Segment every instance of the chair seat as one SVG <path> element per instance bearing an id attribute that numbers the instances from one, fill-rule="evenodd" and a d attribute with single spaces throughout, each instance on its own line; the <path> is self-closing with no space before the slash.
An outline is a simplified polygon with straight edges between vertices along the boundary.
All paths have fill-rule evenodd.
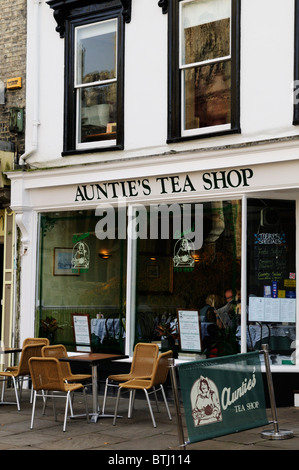
<path id="1" fill-rule="evenodd" d="M 135 374 L 128 373 L 128 374 L 109 375 L 108 379 L 116 382 L 121 382 L 125 381 L 126 382 L 134 379 L 136 376 Z M 139 377 L 138 378 L 146 379 L 150 379 L 152 377 L 149 375 L 145 376 Z"/>
<path id="2" fill-rule="evenodd" d="M 83 381 L 88 380 L 92 378 L 92 375 L 90 374 L 72 374 L 64 376 L 63 375 L 63 379 L 68 382 L 81 381 Z"/>
<path id="3" fill-rule="evenodd" d="M 5 377 L 18 377 L 19 375 L 19 371 L 17 367 L 15 370 L 7 370 L 4 372 L 0 372 L 0 376 Z"/>
<path id="4" fill-rule="evenodd" d="M 64 385 L 66 393 L 67 392 L 71 392 L 82 389 L 83 388 L 85 387 L 81 384 L 79 383 L 75 383 L 69 384 L 71 383 L 65 383 Z"/>
<path id="5" fill-rule="evenodd" d="M 123 388 L 127 388 L 132 389 L 132 388 L 137 389 L 142 389 L 142 390 L 151 388 L 152 386 L 151 380 L 150 379 L 138 378 L 139 379 L 135 379 L 119 384 L 119 387 Z"/>

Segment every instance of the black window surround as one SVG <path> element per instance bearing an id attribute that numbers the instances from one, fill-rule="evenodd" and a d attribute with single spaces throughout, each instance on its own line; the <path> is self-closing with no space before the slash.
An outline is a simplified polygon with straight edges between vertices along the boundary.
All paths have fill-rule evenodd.
<path id="1" fill-rule="evenodd" d="M 241 132 L 240 125 L 240 20 L 241 0 L 231 0 L 232 15 L 231 36 L 232 34 L 231 47 L 231 122 L 230 129 L 216 132 L 203 133 L 186 136 L 181 136 L 181 79 L 179 63 L 179 30 L 180 26 L 179 9 L 180 0 L 174 0 L 170 1 L 164 0 L 160 0 L 159 5 L 162 9 L 163 14 L 168 13 L 168 106 L 168 143 L 212 137 L 216 136 Z"/>
<path id="2" fill-rule="evenodd" d="M 124 45 L 125 23 L 131 22 L 131 0 L 110 0 L 106 1 L 78 0 L 50 0 L 46 2 L 54 11 L 54 17 L 57 23 L 56 30 L 65 41 L 65 91 L 64 114 L 64 129 L 63 156 L 86 153 L 107 151 L 108 150 L 122 150 L 124 147 Z M 116 145 L 109 146 L 109 140 L 106 146 L 98 146 L 96 141 L 93 148 L 76 150 L 76 93 L 74 93 L 74 82 L 75 66 L 74 62 L 75 52 L 75 31 L 76 27 L 113 19 L 117 19 L 118 26 L 117 63 L 118 74 L 117 79 L 117 128 Z"/>

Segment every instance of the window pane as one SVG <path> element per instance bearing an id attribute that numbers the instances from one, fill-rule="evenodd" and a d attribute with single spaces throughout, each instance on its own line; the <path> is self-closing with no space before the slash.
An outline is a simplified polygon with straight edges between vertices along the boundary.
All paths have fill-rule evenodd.
<path id="1" fill-rule="evenodd" d="M 116 137 L 116 113 L 117 91 L 116 82 L 108 85 L 89 87 L 78 90 L 80 107 L 81 113 L 79 135 L 79 143 L 115 139 Z"/>
<path id="2" fill-rule="evenodd" d="M 39 265 L 40 278 L 38 289 L 39 300 L 36 310 L 36 324 L 41 327 L 39 333 L 45 337 L 49 332 L 47 327 L 48 319 L 56 320 L 59 327 L 51 339 L 57 344 L 65 344 L 70 351 L 75 350 L 75 339 L 72 314 L 88 314 L 91 330 L 91 346 L 93 351 L 103 351 L 107 350 L 104 339 L 107 335 L 106 326 L 111 334 L 109 347 L 122 352 L 124 345 L 124 334 L 122 329 L 125 306 L 126 278 L 126 241 L 118 239 L 117 229 L 113 239 L 99 239 L 97 226 L 99 219 L 91 209 L 90 211 L 70 211 L 41 214 Z M 115 319 L 113 328 L 111 326 L 111 318 Z M 117 218 L 117 210 L 114 217 Z"/>
<path id="3" fill-rule="evenodd" d="M 226 305 L 229 301 L 226 294 L 226 289 L 231 288 L 235 297 L 239 300 L 241 255 L 241 201 L 215 201 L 202 203 L 203 215 L 200 219 L 196 216 L 197 204 L 191 204 L 190 217 L 184 221 L 179 219 L 183 217 L 185 204 L 169 206 L 165 205 L 156 220 L 152 215 L 157 213 L 149 206 L 142 233 L 143 238 L 138 240 L 137 255 L 137 316 L 136 341 L 161 341 L 161 348 L 170 346 L 163 346 L 164 338 L 163 331 L 157 327 L 168 326 L 175 328 L 177 316 L 177 308 L 188 309 L 195 309 L 199 311 L 202 343 L 202 350 L 208 357 L 213 347 L 215 355 L 230 354 L 238 344 L 240 319 L 239 306 L 232 302 L 227 314 L 231 320 L 231 326 L 226 321 L 226 328 L 216 319 L 214 310 Z M 195 234 L 199 227 L 199 223 L 202 228 L 202 243 L 197 239 L 195 244 L 186 227 L 193 227 Z M 176 353 L 180 346 L 176 336 L 176 344 L 170 348 Z M 233 333 L 223 341 L 221 340 L 225 332 Z M 190 238 L 185 237 L 183 225 Z M 226 320 L 226 315 L 222 312 L 222 320 Z"/>
<path id="4" fill-rule="evenodd" d="M 277 364 L 290 363 L 294 349 L 293 344 L 296 338 L 296 282 L 295 278 L 296 264 L 296 206 L 295 201 L 259 199 L 249 199 L 247 205 L 247 251 L 248 255 L 247 264 L 247 291 L 248 295 L 247 304 L 249 325 L 248 326 L 248 349 L 257 350 L 261 349 L 262 344 L 268 344 L 271 352 L 271 362 Z"/>
<path id="5" fill-rule="evenodd" d="M 115 20 L 77 29 L 77 84 L 81 84 L 107 80 L 116 78 L 116 21 Z"/>
<path id="6" fill-rule="evenodd" d="M 211 126 L 226 124 L 230 123 L 231 117 L 231 62 L 228 61 L 186 70 L 183 72 L 185 77 L 185 121 L 184 129 L 186 130 Z"/>
<path id="7" fill-rule="evenodd" d="M 230 0 L 209 0 L 207 1 L 196 1 L 183 4 L 182 9 L 182 64 L 187 64 L 224 57 L 230 55 Z"/>

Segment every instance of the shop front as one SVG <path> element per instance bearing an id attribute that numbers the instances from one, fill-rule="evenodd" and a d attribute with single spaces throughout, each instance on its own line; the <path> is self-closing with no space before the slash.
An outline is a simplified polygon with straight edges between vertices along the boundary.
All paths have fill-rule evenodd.
<path id="1" fill-rule="evenodd" d="M 150 174 L 144 169 L 135 177 L 117 180 L 117 170 L 103 172 L 94 165 L 72 170 L 72 177 L 65 179 L 65 169 L 10 174 L 13 184 L 13 207 L 17 214 L 17 222 L 22 234 L 21 321 L 21 337 L 32 335 L 48 336 L 52 342 L 65 344 L 70 351 L 123 351 L 130 356 L 137 341 L 157 341 L 162 349 L 171 347 L 179 359 L 217 356 L 261 349 L 263 343 L 269 344 L 273 369 L 279 372 L 297 372 L 295 348 L 296 344 L 296 202 L 297 196 L 296 170 L 297 162 L 271 164 L 271 179 L 264 179 L 270 167 L 260 165 L 205 171 L 178 172 L 169 174 Z M 183 321 L 189 316 L 194 320 L 192 331 L 184 331 Z M 183 348 L 183 343 L 189 333 L 191 343 Z"/>

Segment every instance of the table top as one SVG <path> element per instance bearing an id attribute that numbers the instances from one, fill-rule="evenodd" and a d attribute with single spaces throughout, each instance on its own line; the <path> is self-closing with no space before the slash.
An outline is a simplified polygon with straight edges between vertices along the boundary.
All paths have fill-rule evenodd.
<path id="1" fill-rule="evenodd" d="M 0 348 L 0 354 L 6 354 L 20 352 L 22 351 L 22 348 Z"/>
<path id="2" fill-rule="evenodd" d="M 66 361 L 70 362 L 74 361 L 83 362 L 96 363 L 107 360 L 109 361 L 114 360 L 123 359 L 128 357 L 127 355 L 121 354 L 99 353 L 89 353 L 87 354 L 82 354 L 70 356 L 63 358 L 59 359 L 62 361 Z"/>

